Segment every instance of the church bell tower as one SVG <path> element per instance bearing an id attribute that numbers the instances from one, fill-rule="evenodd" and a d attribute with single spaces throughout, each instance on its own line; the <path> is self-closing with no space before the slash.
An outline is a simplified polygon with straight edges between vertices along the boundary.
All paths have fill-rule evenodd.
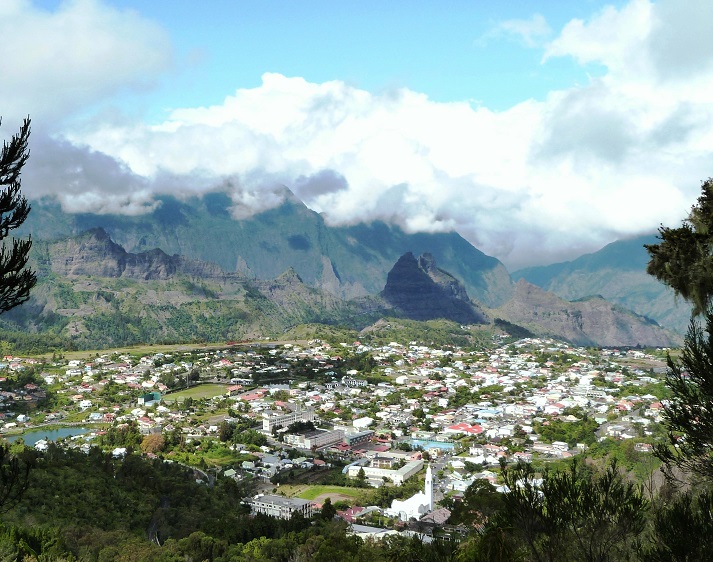
<path id="1" fill-rule="evenodd" d="M 425 489 L 424 491 L 428 505 L 429 512 L 433 510 L 433 483 L 432 472 L 430 464 L 427 468 L 425 479 Z"/>

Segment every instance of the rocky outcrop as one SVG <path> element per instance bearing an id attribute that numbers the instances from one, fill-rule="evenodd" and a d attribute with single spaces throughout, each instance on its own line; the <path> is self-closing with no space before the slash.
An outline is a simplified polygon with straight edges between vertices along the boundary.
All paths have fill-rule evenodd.
<path id="1" fill-rule="evenodd" d="M 611 347 L 662 346 L 666 347 L 680 345 L 680 338 L 660 326 L 654 321 L 611 303 L 600 297 L 594 297 L 572 302 L 566 301 L 521 279 L 516 285 L 513 299 L 493 313 L 511 322 L 520 325 L 535 333 L 566 340 L 578 345 Z"/>
<path id="2" fill-rule="evenodd" d="M 193 277 L 210 278 L 220 277 L 226 275 L 217 265 L 188 259 L 176 255 L 170 256 L 158 248 L 139 253 L 129 253 L 113 241 L 102 228 L 94 228 L 78 236 L 49 244 L 47 252 L 51 271 L 56 274 L 67 277 L 91 276 L 113 278 L 127 278 L 141 280 L 165 280 L 180 274 Z"/>
<path id="3" fill-rule="evenodd" d="M 485 315 L 470 299 L 463 285 L 453 276 L 437 267 L 433 255 L 425 254 L 417 259 L 409 252 L 400 257 L 387 276 L 387 282 L 381 296 L 387 303 L 408 318 L 415 320 L 427 320 L 443 318 L 465 324 L 488 322 Z"/>

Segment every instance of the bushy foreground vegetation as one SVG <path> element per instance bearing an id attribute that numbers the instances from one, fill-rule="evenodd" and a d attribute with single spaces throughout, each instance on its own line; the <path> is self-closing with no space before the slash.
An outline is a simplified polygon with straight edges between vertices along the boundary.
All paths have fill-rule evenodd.
<path id="1" fill-rule="evenodd" d="M 213 486 L 196 483 L 193 470 L 180 464 L 151 460 L 133 454 L 118 460 L 94 447 L 88 454 L 51 446 L 45 454 L 17 447 L 15 457 L 21 466 L 32 465 L 28 485 L 22 499 L 6 508 L 0 528 L 0 560 L 173 561 L 248 561 L 263 560 L 476 561 L 518 560 L 527 561 L 705 560 L 713 544 L 713 495 L 707 491 L 680 494 L 666 486 L 656 493 L 629 479 L 614 462 L 603 469 L 576 463 L 557 470 L 539 472 L 526 464 L 504 469 L 501 475 L 510 492 L 500 493 L 486 481 L 477 481 L 454 507 L 450 523 L 458 525 L 465 535 L 453 534 L 451 540 L 390 535 L 378 542 L 350 535 L 346 522 L 322 518 L 282 520 L 252 515 L 240 499 L 251 492 L 251 484 L 218 477 Z"/>

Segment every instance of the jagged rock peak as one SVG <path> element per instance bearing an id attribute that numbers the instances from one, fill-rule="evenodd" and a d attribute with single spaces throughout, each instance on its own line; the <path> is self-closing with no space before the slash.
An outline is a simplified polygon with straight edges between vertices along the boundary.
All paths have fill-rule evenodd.
<path id="1" fill-rule="evenodd" d="M 466 324 L 487 322 L 485 316 L 469 298 L 462 284 L 455 277 L 437 267 L 435 260 L 431 254 L 425 254 L 417 259 L 410 251 L 401 256 L 388 274 L 386 286 L 381 294 L 385 300 L 409 318 L 420 320 L 443 318 Z"/>
<path id="2" fill-rule="evenodd" d="M 290 282 L 294 281 L 296 282 L 303 283 L 302 279 L 293 267 L 289 267 L 286 271 L 281 274 L 276 280 L 277 281 Z"/>
<path id="3" fill-rule="evenodd" d="M 431 253 L 424 253 L 419 257 L 418 262 L 419 267 L 428 273 L 436 268 L 435 259 Z"/>
<path id="4" fill-rule="evenodd" d="M 104 241 L 105 240 L 111 240 L 107 232 L 101 227 L 96 227 L 88 230 L 83 233 L 83 237 L 92 237 L 96 239 Z"/>

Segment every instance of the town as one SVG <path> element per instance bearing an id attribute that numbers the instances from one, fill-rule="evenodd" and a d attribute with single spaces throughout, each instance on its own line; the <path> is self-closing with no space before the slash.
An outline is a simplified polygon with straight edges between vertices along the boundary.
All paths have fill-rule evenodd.
<path id="1" fill-rule="evenodd" d="M 251 483 L 251 495 L 244 499 L 254 512 L 288 519 L 295 511 L 308 518 L 328 501 L 359 535 L 376 536 L 419 526 L 420 530 L 443 528 L 468 487 L 479 479 L 500 487 L 499 468 L 509 463 L 551 463 L 578 455 L 603 455 L 617 452 L 638 471 L 650 466 L 652 444 L 663 431 L 660 423 L 666 388 L 662 381 L 667 350 L 626 350 L 578 348 L 554 340 L 495 336 L 487 349 L 472 350 L 410 342 L 369 345 L 363 342 L 331 343 L 316 339 L 307 342 L 236 344 L 215 348 L 183 348 L 147 354 L 98 352 L 84 359 L 4 357 L 2 364 L 0 430 L 9 441 L 20 439 L 42 451 L 51 446 L 50 435 L 61 435 L 58 445 L 85 450 L 98 446 L 118 457 L 135 453 L 193 467 L 198 481 L 210 486 L 216 477 Z M 382 488 L 381 505 L 359 505 L 357 500 L 374 501 L 366 492 Z"/>

